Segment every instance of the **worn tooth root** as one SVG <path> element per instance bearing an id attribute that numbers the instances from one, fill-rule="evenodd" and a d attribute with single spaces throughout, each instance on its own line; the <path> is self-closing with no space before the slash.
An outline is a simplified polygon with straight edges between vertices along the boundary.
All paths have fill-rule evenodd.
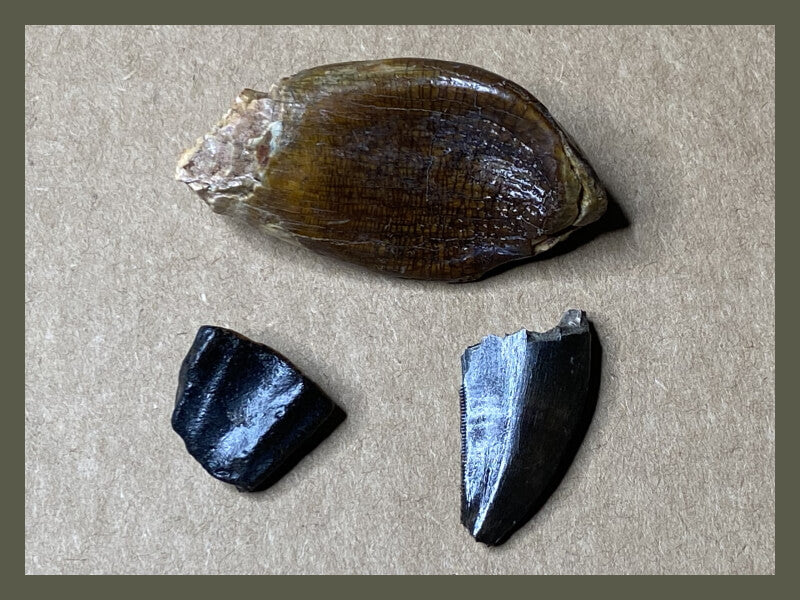
<path id="1" fill-rule="evenodd" d="M 181 155 L 176 172 L 176 179 L 185 183 L 203 199 L 215 212 L 226 214 L 238 210 L 238 203 L 249 203 L 257 186 L 261 185 L 263 174 L 263 164 L 270 150 L 271 134 L 279 125 L 280 112 L 268 94 L 246 89 L 239 94 L 233 106 L 209 133 L 198 139 L 195 145 Z"/>
<path id="2" fill-rule="evenodd" d="M 462 357 L 463 383 L 461 393 L 462 479 L 462 522 L 475 539 L 489 545 L 502 544 L 541 508 L 558 485 L 569 466 L 583 438 L 596 403 L 598 373 L 591 373 L 600 366 L 592 357 L 593 342 L 590 324 L 581 310 L 568 310 L 554 329 L 540 333 L 523 330 L 503 337 L 487 336 L 479 343 L 467 349 Z"/>

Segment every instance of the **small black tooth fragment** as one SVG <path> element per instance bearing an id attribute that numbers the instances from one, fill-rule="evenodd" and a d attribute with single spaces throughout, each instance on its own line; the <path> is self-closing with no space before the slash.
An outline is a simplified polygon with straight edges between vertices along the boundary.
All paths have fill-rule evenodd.
<path id="1" fill-rule="evenodd" d="M 228 329 L 204 325 L 199 329 L 193 344 L 182 364 L 172 421 L 173 428 L 184 440 L 187 450 L 213 477 L 234 485 L 241 491 L 259 491 L 267 488 L 286 473 L 344 420 L 345 413 L 281 354 Z"/>
<path id="2" fill-rule="evenodd" d="M 556 327 L 543 333 L 521 330 L 505 337 L 487 336 L 480 343 L 468 348 L 462 356 L 463 385 L 461 395 L 462 469 L 462 497 L 461 520 L 475 539 L 488 545 L 501 545 L 541 508 L 558 485 L 569 467 L 585 434 L 594 411 L 599 370 L 599 344 L 593 342 L 590 325 L 583 311 L 569 309 Z"/>

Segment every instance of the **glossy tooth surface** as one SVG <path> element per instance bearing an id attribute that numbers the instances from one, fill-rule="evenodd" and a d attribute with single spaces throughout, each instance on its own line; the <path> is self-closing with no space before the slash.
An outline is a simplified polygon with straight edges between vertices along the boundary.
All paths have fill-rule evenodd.
<path id="1" fill-rule="evenodd" d="M 234 485 L 241 491 L 255 491 L 264 489 L 276 481 L 329 434 L 344 418 L 344 412 L 282 355 L 231 330 L 205 325 L 199 329 L 193 344 L 182 364 L 172 421 L 173 428 L 183 439 L 190 454 L 214 477 Z"/>
<path id="2" fill-rule="evenodd" d="M 461 393 L 462 461 L 462 497 L 461 520 L 476 540 L 491 545 L 501 544 L 536 513 L 555 489 L 568 468 L 583 438 L 594 410 L 595 401 L 592 368 L 592 339 L 589 322 L 581 310 L 568 310 L 555 328 L 543 333 L 521 330 L 505 337 L 487 336 L 480 343 L 468 348 L 462 356 L 463 383 Z"/>
<path id="3" fill-rule="evenodd" d="M 576 229 L 598 219 L 607 208 L 606 192 L 580 150 L 535 96 L 507 79 L 471 65 L 426 59 L 401 58 L 320 66 L 283 79 L 267 93 L 245 89 L 219 124 L 181 157 L 176 175 L 218 212 L 239 217 L 270 233 L 330 256 L 402 278 L 469 282 L 508 262 L 525 259 L 549 249 Z"/>

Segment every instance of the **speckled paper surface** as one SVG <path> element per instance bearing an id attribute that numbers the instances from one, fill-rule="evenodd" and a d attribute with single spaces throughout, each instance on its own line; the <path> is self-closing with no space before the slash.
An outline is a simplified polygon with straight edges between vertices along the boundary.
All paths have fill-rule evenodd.
<path id="1" fill-rule="evenodd" d="M 26 573 L 774 573 L 774 88 L 774 28 L 519 27 L 146 27 L 30 27 L 26 35 Z M 631 226 L 605 233 L 568 253 L 515 268 L 477 284 L 453 285 L 388 279 L 258 235 L 214 214 L 172 176 L 179 154 L 221 117 L 242 87 L 265 89 L 278 78 L 317 64 L 393 56 L 424 56 L 471 63 L 506 76 L 533 92 L 577 140 L 627 216 Z M 490 550 L 474 541 L 459 523 L 459 355 L 486 334 L 550 328 L 572 306 L 588 312 L 604 348 L 602 382 L 595 419 L 568 475 L 542 511 L 504 546 Z M 262 494 L 243 494 L 205 474 L 170 427 L 178 369 L 198 327 L 204 324 L 227 326 L 283 352 L 345 408 L 349 419 L 278 484 Z"/>

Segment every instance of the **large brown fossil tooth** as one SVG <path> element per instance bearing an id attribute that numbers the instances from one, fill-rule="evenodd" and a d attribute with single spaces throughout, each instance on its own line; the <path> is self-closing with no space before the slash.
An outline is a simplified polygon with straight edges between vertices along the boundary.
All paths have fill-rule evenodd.
<path id="1" fill-rule="evenodd" d="M 405 278 L 453 281 L 474 281 L 504 263 L 531 257 L 552 247 L 576 229 L 598 219 L 607 208 L 606 192 L 582 153 L 546 109 L 532 94 L 502 77 L 473 66 L 427 59 L 402 58 L 315 67 L 283 79 L 266 93 L 245 89 L 219 124 L 181 157 L 177 174 L 217 212 L 239 216 L 268 232 L 292 240 L 315 251 Z"/>

